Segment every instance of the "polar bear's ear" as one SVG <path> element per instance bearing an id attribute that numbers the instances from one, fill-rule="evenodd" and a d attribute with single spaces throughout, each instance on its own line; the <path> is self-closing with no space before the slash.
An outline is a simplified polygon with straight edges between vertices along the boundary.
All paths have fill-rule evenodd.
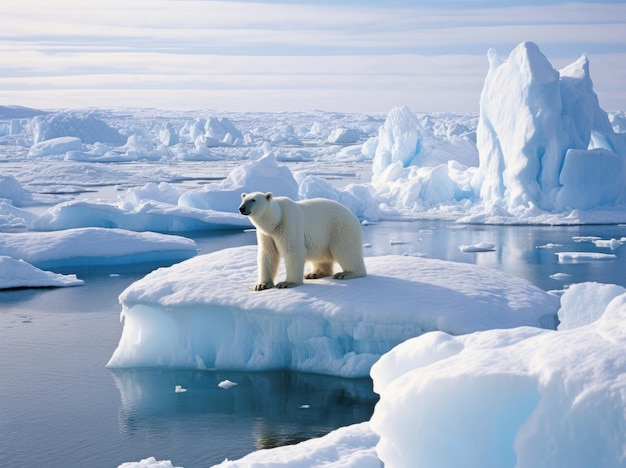
<path id="1" fill-rule="evenodd" d="M 271 192 L 267 192 L 265 195 L 265 197 L 268 202 L 272 200 L 273 196 L 273 195 Z"/>
<path id="2" fill-rule="evenodd" d="M 247 195 L 245 192 L 243 193 L 241 193 L 241 198 L 244 199 Z"/>

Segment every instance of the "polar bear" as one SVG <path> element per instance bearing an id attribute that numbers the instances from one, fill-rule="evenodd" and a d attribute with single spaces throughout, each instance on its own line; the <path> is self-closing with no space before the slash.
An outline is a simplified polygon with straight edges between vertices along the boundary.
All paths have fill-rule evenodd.
<path id="1" fill-rule="evenodd" d="M 366 276 L 362 247 L 362 231 L 359 221 L 346 207 L 334 201 L 320 198 L 300 201 L 294 201 L 286 197 L 274 197 L 272 193 L 255 192 L 250 194 L 242 193 L 242 202 L 239 208 L 240 213 L 249 217 L 256 229 L 258 246 L 257 262 L 258 266 L 258 281 L 253 288 L 256 292 L 274 287 L 284 288 L 303 284 L 305 262 L 309 261 L 312 265 L 305 279 L 315 279 L 333 275 L 333 267 L 335 262 L 344 270 L 334 274 L 334 279 L 348 279 Z M 276 277 L 281 257 L 285 260 L 286 280 L 275 284 Z"/>

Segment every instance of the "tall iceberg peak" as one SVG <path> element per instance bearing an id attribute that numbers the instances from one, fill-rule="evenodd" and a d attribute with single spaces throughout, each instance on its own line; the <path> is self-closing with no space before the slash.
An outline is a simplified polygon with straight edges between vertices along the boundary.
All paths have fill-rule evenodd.
<path id="1" fill-rule="evenodd" d="M 479 153 L 479 169 L 477 174 L 481 197 L 487 203 L 493 203 L 504 199 L 509 207 L 520 205 L 535 205 L 545 207 L 544 197 L 558 186 L 558 176 L 563 158 L 562 149 L 563 131 L 560 124 L 561 105 L 559 87 L 559 75 L 534 43 L 526 42 L 517 46 L 505 61 L 497 56 L 492 49 L 488 55 L 490 66 L 480 98 L 480 115 L 477 130 L 477 145 Z"/>
<path id="2" fill-rule="evenodd" d="M 499 57 L 493 49 L 488 52 L 489 68 L 480 99 L 480 116 L 477 131 L 477 146 L 479 153 L 479 168 L 472 183 L 486 205 L 503 205 L 510 211 L 518 207 L 538 207 L 547 211 L 559 211 L 582 208 L 589 209 L 619 201 L 626 181 L 626 143 L 624 135 L 614 133 L 605 110 L 601 110 L 589 72 L 589 61 L 585 55 L 560 71 L 556 71 L 534 43 L 524 42 L 516 47 L 506 60 Z"/>

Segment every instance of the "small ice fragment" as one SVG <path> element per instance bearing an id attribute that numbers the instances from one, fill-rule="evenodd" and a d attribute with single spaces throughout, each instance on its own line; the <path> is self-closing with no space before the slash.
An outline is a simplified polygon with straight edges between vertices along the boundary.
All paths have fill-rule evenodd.
<path id="1" fill-rule="evenodd" d="M 573 236 L 572 239 L 575 242 L 592 242 L 596 240 L 601 240 L 601 237 L 595 236 Z"/>
<path id="2" fill-rule="evenodd" d="M 239 385 L 238 384 L 227 379 L 227 380 L 222 381 L 217 385 L 221 388 L 225 389 L 229 389 L 237 385 Z"/>
<path id="3" fill-rule="evenodd" d="M 390 240 L 389 243 L 391 245 L 402 245 L 410 243 L 408 241 L 396 240 Z"/>
<path id="4" fill-rule="evenodd" d="M 305 409 L 309 409 L 310 407 L 310 405 L 308 404 L 304 404 L 302 405 L 298 408 Z"/>
<path id="5" fill-rule="evenodd" d="M 181 385 L 176 385 L 175 388 L 175 393 L 182 393 L 187 392 L 187 389 L 182 387 Z"/>
<path id="6" fill-rule="evenodd" d="M 459 250 L 462 252 L 487 252 L 495 250 L 495 244 L 490 243 L 486 242 L 481 242 L 474 245 L 459 245 Z"/>
<path id="7" fill-rule="evenodd" d="M 572 275 L 564 273 L 556 273 L 549 276 L 549 277 L 555 280 L 564 281 L 572 277 Z"/>
<path id="8" fill-rule="evenodd" d="M 363 246 L 363 248 L 371 248 L 372 246 L 372 244 L 368 243 L 364 243 Z"/>
<path id="9" fill-rule="evenodd" d="M 550 243 L 546 243 L 548 244 L 537 246 L 535 247 L 538 248 L 542 248 L 549 249 L 558 247 L 562 247 L 562 244 Z"/>

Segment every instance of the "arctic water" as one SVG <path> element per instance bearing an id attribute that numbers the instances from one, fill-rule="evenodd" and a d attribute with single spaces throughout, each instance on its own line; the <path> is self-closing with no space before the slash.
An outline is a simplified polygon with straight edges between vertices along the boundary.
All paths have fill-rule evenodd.
<path id="1" fill-rule="evenodd" d="M 0 292 L 0 374 L 0 458 L 6 466 L 111 466 L 152 456 L 171 460 L 178 467 L 210 466 L 227 458 L 236 459 L 256 449 L 293 443 L 327 433 L 336 428 L 370 419 L 377 399 L 369 379 L 346 379 L 282 371 L 254 373 L 141 369 L 111 370 L 104 367 L 116 346 L 122 329 L 119 319 L 120 306 L 116 297 L 130 284 L 146 274 L 157 265 L 138 265 L 122 267 L 94 268 L 76 272 L 86 286 L 73 288 L 16 290 Z M 626 285 L 626 256 L 623 246 L 614 250 L 595 247 L 592 238 L 619 239 L 626 235 L 625 225 L 547 226 L 513 226 L 459 225 L 442 221 L 416 221 L 408 222 L 384 222 L 364 226 L 366 256 L 390 253 L 417 255 L 476 264 L 527 279 L 539 287 L 557 293 L 571 284 L 586 281 Z M 256 243 L 252 232 L 233 231 L 224 233 L 200 233 L 193 235 L 202 254 L 228 247 Z M 613 252 L 615 260 L 559 264 L 556 252 Z M 459 245 L 475 245 L 481 242 L 493 243 L 494 251 L 472 253 L 460 251 Z M 217 385 L 226 379 L 239 384 L 227 390 Z M 177 384 L 188 391 L 176 393 Z"/>

